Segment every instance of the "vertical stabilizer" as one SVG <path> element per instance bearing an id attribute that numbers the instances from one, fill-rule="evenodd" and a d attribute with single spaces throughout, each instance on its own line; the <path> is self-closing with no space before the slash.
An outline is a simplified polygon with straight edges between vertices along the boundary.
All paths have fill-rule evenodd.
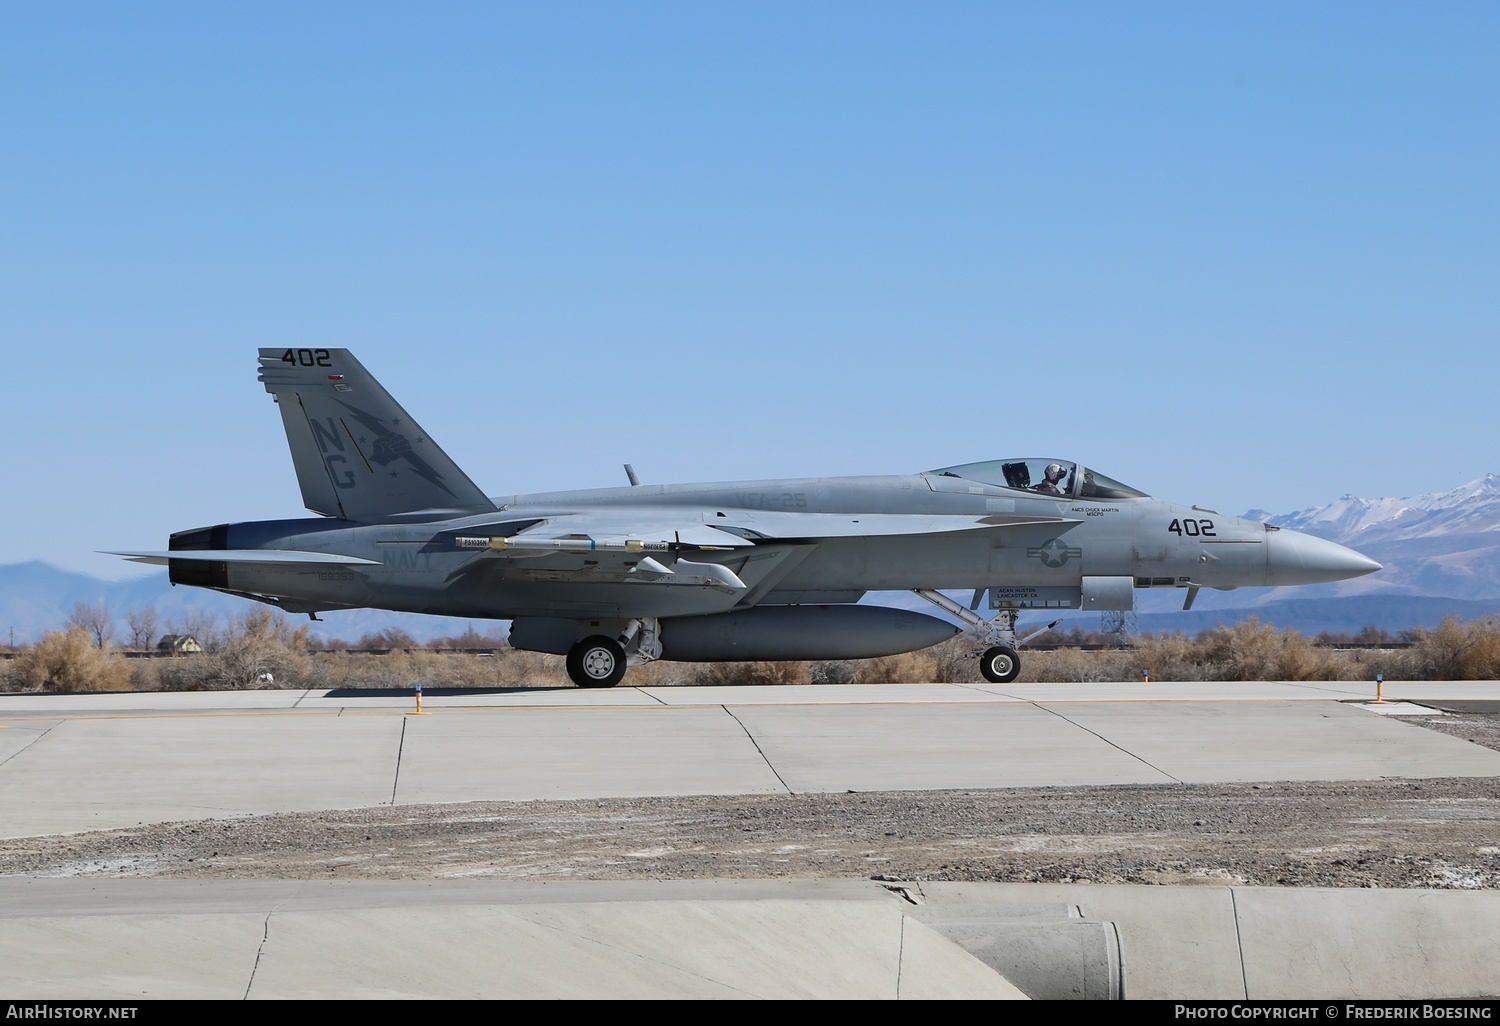
<path id="1" fill-rule="evenodd" d="M 260 379 L 278 403 L 305 505 L 317 513 L 357 521 L 428 509 L 479 512 L 494 510 L 494 505 L 346 349 L 259 349 Z"/>

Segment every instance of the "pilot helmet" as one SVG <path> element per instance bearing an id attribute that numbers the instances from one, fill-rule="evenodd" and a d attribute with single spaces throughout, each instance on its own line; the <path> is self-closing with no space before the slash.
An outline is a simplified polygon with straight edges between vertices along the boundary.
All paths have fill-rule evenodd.
<path id="1" fill-rule="evenodd" d="M 1048 481 L 1057 482 L 1064 476 L 1066 472 L 1064 467 L 1056 463 L 1052 463 L 1047 466 L 1045 470 L 1045 476 Z"/>

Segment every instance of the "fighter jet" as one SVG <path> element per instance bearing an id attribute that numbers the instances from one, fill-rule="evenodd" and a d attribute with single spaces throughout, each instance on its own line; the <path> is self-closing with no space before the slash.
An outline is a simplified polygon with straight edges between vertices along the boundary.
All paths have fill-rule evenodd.
<path id="1" fill-rule="evenodd" d="M 859 604 L 866 592 L 914 591 L 973 630 L 983 677 L 998 684 L 1015 680 L 1022 662 L 1015 624 L 1022 610 L 1130 610 L 1136 589 L 1180 588 L 1188 609 L 1201 588 L 1314 584 L 1378 571 L 1379 564 L 1352 550 L 1305 534 L 1157 499 L 1076 462 L 1052 458 L 997 459 L 893 476 L 835 477 L 671 485 L 639 484 L 628 465 L 629 486 L 488 498 L 346 349 L 260 349 L 260 380 L 278 404 L 305 506 L 322 517 L 227 524 L 172 533 L 167 551 L 115 553 L 138 562 L 167 565 L 172 583 L 208 588 L 312 616 L 328 610 L 371 608 L 510 621 L 512 647 L 565 655 L 569 677 L 580 687 L 614 687 L 632 666 L 658 659 L 692 661 L 865 658 L 915 650 L 947 640 L 960 630 L 952 621 L 910 610 Z M 968 606 L 941 593 L 973 591 Z"/>

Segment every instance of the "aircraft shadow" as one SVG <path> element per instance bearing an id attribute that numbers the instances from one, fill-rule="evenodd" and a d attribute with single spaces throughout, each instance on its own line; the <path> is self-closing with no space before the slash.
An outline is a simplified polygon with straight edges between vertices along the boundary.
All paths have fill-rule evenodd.
<path id="1" fill-rule="evenodd" d="M 576 691 L 575 687 L 561 685 L 552 687 L 488 687 L 480 688 L 424 687 L 422 691 L 423 698 L 521 694 L 526 693 L 544 693 L 558 691 Z M 344 699 L 366 698 L 370 699 L 385 698 L 414 698 L 416 692 L 411 688 L 346 688 L 329 689 L 324 697 Z"/>

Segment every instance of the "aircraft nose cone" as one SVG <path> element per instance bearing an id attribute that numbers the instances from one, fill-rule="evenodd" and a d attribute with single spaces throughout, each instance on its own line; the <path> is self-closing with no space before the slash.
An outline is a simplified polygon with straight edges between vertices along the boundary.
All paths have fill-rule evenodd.
<path id="1" fill-rule="evenodd" d="M 1368 574 L 1382 569 L 1381 564 L 1347 547 L 1310 535 L 1286 529 L 1270 532 L 1268 536 L 1267 582 L 1272 585 L 1298 585 L 1339 581 Z"/>

